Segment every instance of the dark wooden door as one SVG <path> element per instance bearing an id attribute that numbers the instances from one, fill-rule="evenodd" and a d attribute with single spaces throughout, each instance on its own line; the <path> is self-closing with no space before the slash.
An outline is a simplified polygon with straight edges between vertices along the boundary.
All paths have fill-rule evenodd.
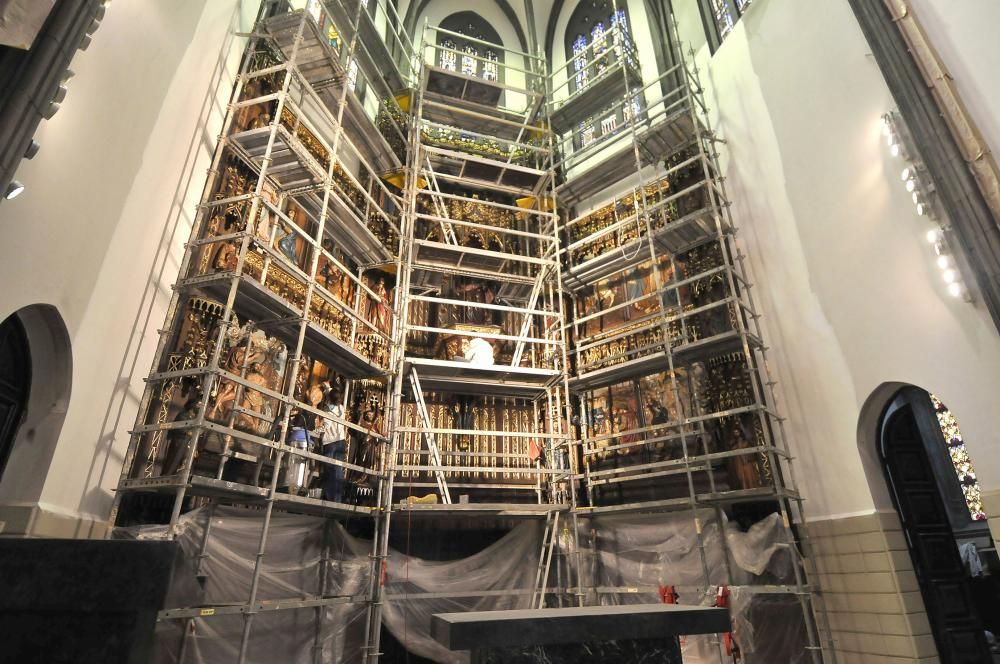
<path id="1" fill-rule="evenodd" d="M 0 478 L 2 476 L 12 449 L 15 437 L 25 411 L 30 388 L 30 358 L 27 339 L 23 326 L 16 315 L 12 315 L 0 324 Z"/>
<path id="2" fill-rule="evenodd" d="M 898 510 L 942 664 L 979 664 L 992 661 L 964 567 L 961 561 L 949 519 L 927 450 L 924 437 L 936 435 L 938 440 L 928 442 L 940 445 L 940 433 L 936 428 L 936 422 L 928 422 L 927 415 L 933 416 L 933 409 L 925 394 L 921 393 L 908 398 L 897 399 L 887 414 L 883 430 L 881 450 L 889 486 Z M 926 413 L 920 399 L 927 401 Z"/>

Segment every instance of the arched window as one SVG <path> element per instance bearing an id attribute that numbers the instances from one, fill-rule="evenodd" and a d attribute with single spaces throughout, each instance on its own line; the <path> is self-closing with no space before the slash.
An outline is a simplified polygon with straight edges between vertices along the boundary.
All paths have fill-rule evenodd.
<path id="1" fill-rule="evenodd" d="M 463 11 L 450 15 L 441 22 L 440 28 L 456 34 L 439 33 L 437 65 L 442 69 L 460 72 L 465 75 L 477 77 L 490 81 L 502 82 L 503 54 L 481 42 L 487 42 L 500 45 L 502 41 L 495 29 L 474 11 Z M 455 34 L 471 38 L 466 40 Z"/>
<path id="2" fill-rule="evenodd" d="M 570 76 L 570 94 L 576 93 L 591 84 L 624 58 L 629 66 L 636 67 L 633 42 L 627 13 L 625 9 L 615 9 L 610 0 L 599 1 L 595 3 L 581 3 L 570 17 L 565 38 L 566 52 L 571 59 Z M 619 108 L 594 109 L 594 114 L 587 122 L 581 123 L 575 143 L 578 147 L 585 147 L 601 137 L 610 135 L 622 129 L 629 121 L 639 118 L 642 112 L 642 99 L 637 94 L 629 105 L 621 105 L 617 100 L 611 105 Z M 622 75 L 616 71 L 608 75 Z"/>

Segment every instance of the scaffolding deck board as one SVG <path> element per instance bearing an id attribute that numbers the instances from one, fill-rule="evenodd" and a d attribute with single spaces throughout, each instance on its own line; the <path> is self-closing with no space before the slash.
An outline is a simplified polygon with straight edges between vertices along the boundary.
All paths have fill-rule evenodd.
<path id="1" fill-rule="evenodd" d="M 547 386 L 561 374 L 555 370 L 514 367 L 504 365 L 478 366 L 461 361 L 406 357 L 406 363 L 409 368 L 415 368 L 419 373 L 421 384 L 426 391 L 464 393 L 468 394 L 530 398 L 534 398 L 543 394 Z"/>
<path id="2" fill-rule="evenodd" d="M 357 2 L 350 0 L 328 0 L 322 4 L 330 13 L 339 33 L 342 43 L 349 44 L 357 31 L 359 47 L 354 51 L 360 67 L 365 72 L 367 80 L 384 80 L 388 90 L 395 91 L 404 88 L 407 83 L 388 45 L 382 36 L 367 10 L 367 5 L 362 9 L 356 32 L 354 23 L 357 16 Z"/>
<path id="3" fill-rule="evenodd" d="M 337 116 L 338 108 L 347 78 L 339 57 L 312 17 L 302 9 L 294 12 L 273 17 L 264 21 L 263 27 L 272 38 L 287 60 L 291 59 L 295 36 L 302 18 L 305 13 L 305 27 L 295 64 L 308 83 L 314 87 L 333 117 Z M 348 90 L 346 95 L 347 103 L 344 115 L 344 126 L 355 143 L 360 143 L 359 148 L 365 148 L 364 152 L 378 170 L 383 171 L 401 167 L 399 159 L 391 149 L 353 92 Z"/>
<path id="4" fill-rule="evenodd" d="M 395 258 L 393 252 L 382 243 L 369 229 L 364 221 L 355 210 L 345 204 L 338 193 L 334 191 L 329 198 L 328 213 L 325 220 L 324 234 L 335 241 L 336 246 L 359 265 L 371 265 L 387 263 Z M 311 191 L 294 197 L 295 202 L 299 204 L 315 219 L 319 219 L 322 208 L 323 191 Z"/>
<path id="5" fill-rule="evenodd" d="M 426 263 L 420 264 L 412 264 L 411 269 L 411 286 L 417 288 L 438 290 L 443 287 L 447 275 L 458 275 L 501 282 L 501 289 L 498 298 L 515 298 L 526 299 L 532 288 L 535 279 L 530 276 L 511 273 L 499 274 L 494 270 L 488 268 L 484 269 L 477 268 L 467 264 L 461 267 L 446 262 L 438 264 Z"/>
<path id="6" fill-rule="evenodd" d="M 620 383 L 630 379 L 667 371 L 669 366 L 664 350 L 651 349 L 648 355 L 576 375 L 569 380 L 570 391 L 583 392 Z M 714 356 L 722 355 L 740 350 L 742 346 L 742 337 L 738 331 L 733 330 L 709 337 L 671 347 L 670 352 L 674 358 L 674 367 L 687 366 Z M 753 335 L 747 334 L 748 345 L 752 348 L 759 347 L 760 343 Z"/>
<path id="7" fill-rule="evenodd" d="M 258 504 L 267 501 L 270 489 L 193 474 L 188 478 L 186 494 L 203 497 L 210 497 L 242 504 Z M 290 512 L 328 517 L 353 517 L 370 516 L 373 508 L 328 501 L 281 493 L 276 493 L 274 500 L 274 508 Z M 118 492 L 161 493 L 173 493 L 180 487 L 185 486 L 180 475 L 162 477 L 131 479 L 122 480 L 117 488 Z"/>
<path id="8" fill-rule="evenodd" d="M 254 320 L 257 326 L 280 338 L 292 347 L 296 343 L 298 332 L 297 325 L 301 320 L 301 312 L 285 300 L 279 297 L 248 275 L 240 275 L 234 307 L 234 311 L 242 317 Z M 382 375 L 384 371 L 345 343 L 314 323 L 308 322 L 306 330 L 303 352 L 348 377 L 372 377 Z M 223 301 L 227 300 L 232 274 L 223 273 L 214 278 L 193 282 L 190 287 L 202 290 L 211 297 Z"/>
<path id="9" fill-rule="evenodd" d="M 606 252 L 577 265 L 572 265 L 563 272 L 564 285 L 572 291 L 577 292 L 594 284 L 599 280 L 649 260 L 648 237 L 645 235 L 621 247 Z M 703 208 L 677 220 L 669 222 L 653 232 L 654 247 L 668 255 L 674 255 L 686 251 L 718 237 L 719 231 L 715 212 L 710 208 Z"/>
<path id="10" fill-rule="evenodd" d="M 544 518 L 550 513 L 568 511 L 569 505 L 565 504 L 531 503 L 464 503 L 442 504 L 411 503 L 405 500 L 395 502 L 393 507 L 394 511 L 405 513 L 409 516 L 430 518 L 439 517 L 491 517 L 504 518 L 508 517 L 527 518 Z"/>
<path id="11" fill-rule="evenodd" d="M 334 50 L 316 22 L 304 9 L 274 16 L 263 21 L 261 26 L 271 37 L 287 60 L 291 59 L 296 35 L 304 17 L 305 23 L 295 62 L 298 69 L 309 83 L 315 85 L 344 78 L 345 73 L 338 54 Z"/>
<path id="12" fill-rule="evenodd" d="M 484 106 L 480 104 L 434 93 L 425 93 L 421 114 L 424 120 L 480 134 L 494 136 L 499 139 L 515 141 L 520 137 L 520 142 L 525 142 L 528 130 L 517 125 L 528 124 L 524 114 L 519 114 L 493 106 Z"/>
<path id="13" fill-rule="evenodd" d="M 798 494 L 786 488 L 779 491 L 772 487 L 763 487 L 759 488 L 697 493 L 693 505 L 705 507 L 753 502 L 787 500 L 801 500 Z M 616 505 L 578 506 L 577 511 L 581 516 L 611 514 L 659 513 L 690 509 L 692 505 L 691 497 L 685 497 L 648 501 L 641 501 Z"/>
<path id="14" fill-rule="evenodd" d="M 349 89 L 345 96 L 346 102 L 343 117 L 344 130 L 352 142 L 371 164 L 375 171 L 381 173 L 401 169 L 401 161 L 354 93 Z M 331 86 L 325 87 L 317 91 L 323 101 L 335 118 L 338 112 L 337 108 L 341 99 L 343 81 Z"/>
<path id="15" fill-rule="evenodd" d="M 267 176 L 280 188 L 286 190 L 297 189 L 322 183 L 325 177 L 325 171 L 289 133 L 284 126 L 278 126 L 267 169 Z M 262 167 L 263 160 L 266 155 L 271 127 L 260 127 L 231 134 L 228 139 L 244 151 L 258 169 Z"/>
<path id="16" fill-rule="evenodd" d="M 474 108 L 492 109 L 496 112 L 505 88 L 497 82 L 491 81 L 478 77 L 466 75 L 459 72 L 428 65 L 425 68 L 425 91 L 440 98 L 447 99 L 461 105 Z M 486 133 L 492 133 L 492 128 Z"/>
<path id="17" fill-rule="evenodd" d="M 318 163 L 309 155 L 297 139 L 293 139 L 284 127 L 279 126 L 272 151 L 272 159 L 267 168 L 267 176 L 282 189 L 293 191 L 293 196 L 315 219 L 319 219 L 322 206 L 322 184 L 327 177 Z M 364 265 L 387 262 L 393 255 L 368 228 L 357 212 L 342 199 L 341 195 L 334 190 L 329 198 L 325 230 L 352 259 Z M 256 168 L 261 169 L 271 128 L 263 127 L 233 134 L 229 137 L 250 159 Z"/>
<path id="18" fill-rule="evenodd" d="M 532 274 L 537 272 L 538 267 L 532 267 L 528 261 L 518 260 L 518 255 L 508 255 L 500 252 L 481 250 L 471 251 L 460 245 L 428 240 L 414 240 L 414 256 L 413 260 L 415 268 L 424 267 L 453 270 L 457 273 L 476 271 L 490 275 L 491 279 L 502 282 L 512 280 L 517 283 L 533 279 Z"/>
<path id="19" fill-rule="evenodd" d="M 505 191 L 509 193 L 524 196 L 534 195 L 549 176 L 549 172 L 526 166 L 462 152 L 457 149 L 450 149 L 434 146 L 424 145 L 424 151 L 432 165 L 436 176 L 440 179 L 454 179 L 465 180 L 467 185 Z"/>
<path id="20" fill-rule="evenodd" d="M 570 207 L 599 193 L 610 186 L 636 173 L 636 158 L 632 140 L 626 140 L 628 133 L 626 125 L 618 138 L 610 140 L 607 146 L 595 150 L 593 155 L 582 161 L 592 163 L 588 166 L 574 165 L 572 158 L 566 166 L 569 174 L 565 181 L 559 184 L 556 191 L 561 205 Z M 634 140 L 639 148 L 639 162 L 643 168 L 661 162 L 687 143 L 699 132 L 699 125 L 695 123 L 689 109 L 685 105 L 661 120 L 651 124 L 641 121 Z"/>
<path id="21" fill-rule="evenodd" d="M 594 109 L 604 109 L 624 98 L 630 89 L 637 94 L 642 85 L 641 75 L 636 67 L 619 59 L 599 76 L 589 82 L 586 88 L 571 95 L 566 100 L 554 102 L 549 117 L 553 128 L 560 133 L 570 132 L 594 114 Z"/>

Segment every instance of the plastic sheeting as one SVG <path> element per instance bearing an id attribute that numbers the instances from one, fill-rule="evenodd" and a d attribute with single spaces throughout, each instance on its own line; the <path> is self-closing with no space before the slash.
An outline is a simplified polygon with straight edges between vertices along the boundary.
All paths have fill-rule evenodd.
<path id="1" fill-rule="evenodd" d="M 260 612 L 253 619 L 247 662 L 356 662 L 361 660 L 367 607 L 363 600 L 369 586 L 371 541 L 350 536 L 339 523 L 314 517 L 275 513 L 272 519 L 258 590 L 258 601 L 337 595 L 357 601 L 332 606 Z M 468 662 L 468 653 L 448 652 L 429 637 L 431 615 L 444 612 L 528 608 L 541 546 L 542 523 L 526 521 L 477 554 L 455 561 L 430 561 L 390 551 L 382 623 L 412 653 L 447 664 Z M 697 535 L 690 514 L 580 519 L 579 537 L 585 586 L 634 588 L 635 592 L 601 593 L 601 603 L 650 603 L 659 601 L 653 587 L 672 584 L 680 591 L 681 603 L 711 604 L 715 588 L 706 588 Z M 203 580 L 195 579 L 208 511 L 198 510 L 181 517 L 178 540 L 183 551 L 167 601 L 168 608 L 241 603 L 248 598 L 262 521 L 259 512 L 236 508 L 215 508 L 201 570 Z M 792 571 L 786 549 L 779 546 L 780 520 L 775 514 L 743 532 L 734 524 L 709 521 L 713 513 L 702 514 L 705 556 L 711 573 L 710 584 L 726 583 L 726 560 L 720 540 L 723 532 L 730 551 L 729 572 L 737 584 L 785 583 Z M 748 662 L 795 662 L 802 651 L 802 615 L 795 597 L 756 595 L 736 588 L 732 598 L 734 629 Z M 194 619 L 186 638 L 184 664 L 236 661 L 245 619 L 238 614 Z M 167 620 L 158 625 L 157 662 L 177 662 L 185 620 Z M 683 639 L 685 663 L 720 662 L 719 647 L 714 636 Z M 163 526 L 119 530 L 118 537 L 162 537 Z M 563 528 L 558 546 L 568 552 L 572 533 Z M 424 593 L 449 593 L 460 597 L 414 597 Z M 452 530 L 442 536 L 462 536 Z"/>

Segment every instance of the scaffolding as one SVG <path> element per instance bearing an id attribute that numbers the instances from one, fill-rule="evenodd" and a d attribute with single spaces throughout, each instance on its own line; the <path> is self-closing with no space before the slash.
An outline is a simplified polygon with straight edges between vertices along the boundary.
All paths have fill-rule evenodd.
<path id="1" fill-rule="evenodd" d="M 410 97 L 409 160 L 404 192 L 403 239 L 398 265 L 398 316 L 389 472 L 381 502 L 384 511 L 376 539 L 385 559 L 393 513 L 408 520 L 475 517 L 478 524 L 545 518 L 546 531 L 534 587 L 510 591 L 529 594 L 536 606 L 552 595 L 557 603 L 583 601 L 547 584 L 551 569 L 569 575 L 572 560 L 555 556 L 559 515 L 565 512 L 575 526 L 576 457 L 570 429 L 566 319 L 563 307 L 558 214 L 554 207 L 554 143 L 546 115 L 544 58 L 425 25 L 418 46 L 420 68 Z M 451 36 L 489 48 L 496 59 L 488 59 L 447 45 Z M 374 612 L 368 647 L 373 662 L 378 656 L 380 620 Z"/>
<path id="2" fill-rule="evenodd" d="M 783 547 L 793 559 L 794 583 L 741 588 L 748 593 L 794 596 L 800 604 L 812 661 L 823 661 L 818 633 L 824 619 L 807 582 L 805 525 L 752 292 L 740 254 L 697 71 L 672 33 L 673 64 L 645 85 L 625 20 L 613 21 L 603 45 L 593 44 L 553 72 L 544 58 L 426 24 L 412 42 L 390 2 L 267 0 L 251 36 L 127 451 L 112 518 L 119 525 L 165 522 L 164 537 L 177 538 L 181 513 L 204 506 L 210 514 L 201 537 L 198 570 L 207 553 L 216 505 L 242 505 L 259 512 L 261 525 L 248 596 L 198 607 L 166 607 L 159 619 L 183 622 L 177 660 L 183 663 L 191 626 L 215 616 L 243 616 L 238 661 L 244 662 L 257 613 L 313 610 L 317 633 L 316 662 L 325 608 L 348 603 L 364 607 L 364 661 L 379 662 L 390 537 L 404 523 L 498 525 L 534 520 L 542 532 L 533 587 L 505 590 L 536 607 L 617 602 L 625 595 L 658 590 L 601 584 L 596 576 L 596 530 L 609 515 L 689 513 L 697 536 L 706 597 L 716 592 L 702 540 L 707 518 L 721 529 L 734 510 L 781 514 Z M 322 579 L 309 595 L 261 601 L 257 592 L 274 511 L 363 521 L 374 535 L 364 596 L 332 595 Z M 326 427 L 346 429 L 348 450 L 337 457 L 310 448 L 309 435 Z M 308 488 L 339 472 L 347 489 L 340 501 Z M 343 411 L 324 407 L 332 387 L 343 392 Z M 407 603 L 448 595 L 407 593 Z"/>
<path id="3" fill-rule="evenodd" d="M 327 596 L 321 583 L 312 595 L 262 601 L 256 596 L 274 510 L 342 519 L 371 518 L 384 470 L 388 422 L 376 406 L 387 401 L 391 381 L 390 362 L 394 317 L 386 288 L 368 276 L 398 256 L 400 195 L 383 177 L 402 168 L 403 114 L 385 88 L 408 78 L 410 46 L 389 3 L 332 0 L 300 9 L 285 1 L 264 2 L 237 80 L 203 198 L 186 251 L 128 449 L 111 517 L 120 525 L 157 521 L 168 524 L 164 537 L 176 538 L 181 512 L 203 505 L 211 513 L 217 504 L 244 505 L 261 513 L 261 528 L 248 596 L 208 606 L 163 609 L 159 619 L 184 621 L 178 659 L 183 662 L 192 621 L 238 614 L 244 618 L 237 661 L 245 662 L 255 615 L 272 610 L 313 610 L 319 623 L 323 608 L 359 599 Z M 338 457 L 323 455 L 308 442 L 326 425 L 345 434 L 348 451 Z M 343 473 L 341 497 L 306 490 L 318 477 Z M 342 409 L 324 407 L 333 390 L 342 390 Z M 212 519 L 208 519 L 200 553 L 207 551 Z"/>
<path id="4" fill-rule="evenodd" d="M 612 2 L 615 18 L 602 40 L 573 55 L 562 70 L 554 72 L 550 114 L 559 144 L 557 199 L 565 212 L 564 281 L 574 314 L 571 329 L 574 375 L 570 383 L 579 412 L 582 465 L 579 481 L 586 490 L 586 503 L 576 507 L 580 521 L 612 514 L 690 512 L 701 553 L 706 598 L 723 585 L 734 586 L 729 551 L 725 550 L 726 583 L 713 583 L 702 538 L 708 513 L 720 529 L 736 509 L 781 513 L 783 545 L 794 559 L 792 583 L 742 587 L 743 592 L 796 597 L 800 605 L 811 661 L 824 661 L 820 635 L 825 617 L 807 580 L 807 538 L 801 496 L 796 489 L 783 424 L 777 410 L 760 322 L 717 159 L 717 139 L 712 131 L 692 53 L 683 53 L 674 23 L 669 39 L 674 62 L 658 78 L 644 85 L 625 19 Z M 657 588 L 602 586 L 591 589 L 600 601 Z"/>

